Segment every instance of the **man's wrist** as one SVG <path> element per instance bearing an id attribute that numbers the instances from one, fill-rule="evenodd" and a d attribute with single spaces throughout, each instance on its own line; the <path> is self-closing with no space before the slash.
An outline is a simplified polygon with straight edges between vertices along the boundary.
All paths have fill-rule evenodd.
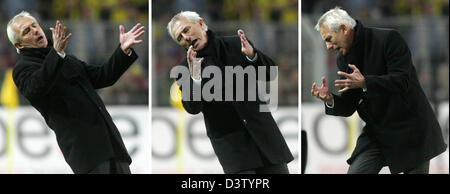
<path id="1" fill-rule="evenodd" d="M 123 54 L 129 55 L 129 54 L 131 50 L 132 49 L 120 49 L 125 53 Z"/>
<path id="2" fill-rule="evenodd" d="M 192 79 L 196 81 L 201 81 L 201 76 L 191 76 Z"/>
<path id="3" fill-rule="evenodd" d="M 55 50 L 60 57 L 64 59 L 66 55 L 64 51 L 57 51 Z"/>
<path id="4" fill-rule="evenodd" d="M 255 63 L 258 57 L 257 53 L 255 52 L 253 56 L 253 57 L 246 56 L 247 60 L 249 60 L 249 61 L 254 63 L 254 61 Z"/>
<path id="5" fill-rule="evenodd" d="M 130 48 L 126 54 L 127 56 L 131 56 L 132 54 L 132 50 Z"/>
<path id="6" fill-rule="evenodd" d="M 329 108 L 334 108 L 334 100 L 332 94 L 331 97 L 330 102 L 325 101 L 325 105 Z"/>

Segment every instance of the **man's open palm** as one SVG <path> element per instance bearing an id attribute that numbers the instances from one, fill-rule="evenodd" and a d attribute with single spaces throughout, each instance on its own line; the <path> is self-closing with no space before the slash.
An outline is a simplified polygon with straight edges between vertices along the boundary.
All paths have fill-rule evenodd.
<path id="1" fill-rule="evenodd" d="M 129 53 L 131 46 L 133 46 L 135 44 L 139 44 L 143 42 L 142 40 L 137 40 L 145 31 L 145 27 L 138 23 L 129 31 L 125 33 L 124 31 L 125 31 L 124 27 L 121 25 L 119 26 L 120 34 L 120 40 L 121 48 L 126 54 Z"/>

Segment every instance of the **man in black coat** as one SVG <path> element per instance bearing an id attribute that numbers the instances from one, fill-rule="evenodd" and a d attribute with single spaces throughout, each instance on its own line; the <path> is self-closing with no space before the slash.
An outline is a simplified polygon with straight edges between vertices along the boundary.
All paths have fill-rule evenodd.
<path id="1" fill-rule="evenodd" d="M 245 83 L 235 83 L 240 78 L 238 74 L 231 84 L 226 81 L 225 68 L 238 66 L 245 67 L 266 67 L 267 74 L 266 78 L 270 77 L 270 67 L 276 67 L 275 63 L 260 51 L 255 49 L 246 38 L 242 30 L 238 30 L 238 36 L 221 37 L 209 30 L 201 17 L 195 12 L 186 11 L 175 15 L 169 23 L 167 28 L 169 33 L 176 43 L 187 49 L 187 57 L 177 67 L 182 67 L 188 72 L 186 77 L 175 76 L 182 90 L 186 83 L 189 88 L 188 95 L 194 96 L 187 100 L 188 96 L 182 96 L 182 104 L 187 112 L 193 114 L 203 113 L 208 136 L 225 173 L 254 174 L 289 174 L 287 163 L 294 159 L 279 129 L 270 112 L 259 111 L 262 103 L 259 99 L 250 100 L 249 93 L 245 93 L 245 100 L 226 100 L 227 84 L 235 91 L 237 85 L 247 85 L 251 76 L 245 79 Z M 220 76 L 218 78 L 221 83 L 211 88 L 212 91 L 222 90 L 221 96 L 212 100 L 205 99 L 206 95 L 202 95 L 201 99 L 195 100 L 196 86 L 206 92 L 204 86 L 216 76 Z M 207 71 L 208 68 L 219 70 L 211 77 L 201 76 L 201 72 Z M 255 84 L 247 87 L 255 89 Z M 200 63 L 194 63 L 197 58 Z"/>
<path id="2" fill-rule="evenodd" d="M 362 120 L 366 123 L 351 156 L 347 161 L 350 165 L 348 173 L 378 173 L 383 166 L 388 166 L 391 173 L 414 173 L 427 174 L 429 170 L 429 161 L 446 150 L 447 145 L 445 144 L 440 126 L 432 109 L 419 83 L 416 71 L 412 63 L 410 51 L 407 44 L 398 31 L 387 29 L 365 27 L 360 22 L 353 19 L 343 9 L 335 8 L 327 12 L 320 18 L 316 27 L 325 42 L 327 49 L 338 50 L 340 54 L 337 59 L 338 74 L 343 78 L 335 81 L 335 86 L 343 88 L 338 92 L 342 95 L 330 94 L 324 77 L 322 80 L 322 87 L 318 88 L 314 82 L 310 94 L 324 101 L 326 114 L 347 117 L 357 111 Z"/>
<path id="3" fill-rule="evenodd" d="M 8 37 L 19 53 L 19 58 L 13 70 L 13 79 L 19 90 L 41 114 L 50 128 L 54 131 L 60 148 L 66 161 L 75 173 L 130 173 L 129 165 L 131 160 L 119 132 L 100 97 L 95 90 L 113 85 L 127 69 L 138 58 L 131 46 L 143 42 L 136 39 L 144 33 L 144 27 L 135 26 L 128 32 L 124 33 L 124 27 L 120 24 L 120 44 L 108 62 L 102 66 L 89 65 L 71 55 L 67 55 L 64 51 L 72 33 L 66 34 L 66 28 L 57 20 L 55 28 L 50 28 L 54 42 L 48 41 L 37 21 L 27 12 L 22 12 L 10 20 L 7 27 Z"/>

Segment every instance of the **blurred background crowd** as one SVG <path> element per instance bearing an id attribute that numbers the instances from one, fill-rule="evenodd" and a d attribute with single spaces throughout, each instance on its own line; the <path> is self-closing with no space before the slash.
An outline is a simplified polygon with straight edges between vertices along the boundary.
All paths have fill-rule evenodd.
<path id="1" fill-rule="evenodd" d="M 279 65 L 278 88 L 278 106 L 298 106 L 298 5 L 299 1 L 295 0 L 213 0 L 159 0 L 157 1 L 152 1 L 152 62 L 153 66 L 152 79 L 152 106 L 169 106 L 169 89 L 173 81 L 169 76 L 171 68 L 179 64 L 185 55 L 186 51 L 175 43 L 168 34 L 166 29 L 166 25 L 175 14 L 181 11 L 194 11 L 200 14 L 210 29 L 219 35 L 225 36 L 236 35 L 239 28 L 244 30 L 249 40 L 253 42 L 254 46 L 269 56 Z"/>
<path id="2" fill-rule="evenodd" d="M 148 34 L 150 33 L 148 29 L 148 0 L 104 0 L 100 1 L 96 0 L 0 0 L 0 86 L 3 81 L 4 75 L 6 70 L 13 67 L 17 59 L 17 54 L 14 48 L 9 41 L 6 32 L 6 28 L 8 21 L 22 10 L 28 11 L 36 18 L 47 35 L 47 39 L 52 37 L 49 28 L 55 25 L 56 20 L 61 20 L 62 24 L 67 26 L 69 32 L 73 35 L 67 46 L 66 53 L 73 55 L 90 64 L 100 65 L 107 61 L 119 44 L 119 24 L 124 25 L 126 32 L 138 22 L 147 27 L 147 32 L 141 38 L 144 42 L 134 48 L 139 56 L 137 60 L 115 85 L 98 91 L 105 103 L 109 105 L 148 105 Z M 25 105 L 29 103 L 23 96 L 19 95 L 19 101 L 21 105 Z"/>

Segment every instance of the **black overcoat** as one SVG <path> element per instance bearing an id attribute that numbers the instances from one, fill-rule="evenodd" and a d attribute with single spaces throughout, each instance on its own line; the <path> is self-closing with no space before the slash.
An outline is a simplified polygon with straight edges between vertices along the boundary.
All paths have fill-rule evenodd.
<path id="1" fill-rule="evenodd" d="M 89 65 L 71 55 L 66 55 L 63 60 L 58 54 L 50 45 L 46 48 L 27 48 L 20 50 L 19 58 L 13 70 L 13 79 L 18 89 L 42 115 L 46 123 L 55 133 L 57 141 L 66 161 L 75 173 L 86 173 L 108 159 L 115 158 L 131 163 L 131 159 L 125 147 L 119 132 L 96 90 L 113 85 L 127 69 L 137 58 L 137 54 L 133 51 L 131 56 L 128 56 L 118 47 L 106 64 L 99 66 Z"/>
<path id="2" fill-rule="evenodd" d="M 445 151 L 447 146 L 444 141 L 441 128 L 419 82 L 415 68 L 412 62 L 410 50 L 407 44 L 398 31 L 391 29 L 374 28 L 366 27 L 357 21 L 354 38 L 350 51 L 346 56 L 339 55 L 337 59 L 338 70 L 349 73 L 353 72 L 347 64 L 354 64 L 361 72 L 365 78 L 367 90 L 359 89 L 348 90 L 341 95 L 334 95 L 334 108 L 325 107 L 327 115 L 351 116 L 356 110 L 365 123 L 362 134 L 358 137 L 356 148 L 347 162 L 351 164 L 357 155 L 367 148 L 370 143 L 377 143 L 386 161 L 391 173 L 399 173 L 416 167 Z"/>
<path id="3" fill-rule="evenodd" d="M 260 105 L 264 103 L 257 96 L 255 101 L 249 97 L 247 91 L 243 100 L 225 101 L 225 86 L 231 82 L 225 82 L 225 66 L 232 67 L 240 66 L 244 68 L 250 65 L 254 66 L 256 71 L 258 66 L 266 66 L 266 81 L 272 76 L 273 79 L 277 72 L 270 72 L 270 66 L 276 67 L 277 65 L 267 56 L 255 48 L 257 55 L 257 59 L 255 63 L 250 62 L 241 52 L 241 44 L 239 36 L 217 36 L 210 30 L 208 30 L 208 45 L 202 50 L 197 52 L 197 57 L 205 57 L 205 61 L 202 64 L 202 71 L 209 66 L 215 66 L 220 69 L 222 76 L 222 101 L 208 100 L 194 101 L 193 96 L 189 102 L 183 98 L 182 102 L 186 111 L 193 114 L 203 113 L 205 123 L 208 137 L 225 173 L 235 173 L 241 170 L 253 169 L 270 164 L 280 164 L 287 163 L 293 160 L 293 156 L 290 151 L 277 125 L 270 112 L 260 112 Z M 248 79 L 244 79 L 246 88 L 255 89 L 256 85 L 248 84 Z M 188 67 L 186 57 L 178 66 Z M 203 87 L 210 79 L 203 77 L 201 83 Z M 233 90 L 236 91 L 236 75 L 233 80 Z M 190 90 L 192 90 L 192 79 L 189 77 L 191 84 Z"/>

